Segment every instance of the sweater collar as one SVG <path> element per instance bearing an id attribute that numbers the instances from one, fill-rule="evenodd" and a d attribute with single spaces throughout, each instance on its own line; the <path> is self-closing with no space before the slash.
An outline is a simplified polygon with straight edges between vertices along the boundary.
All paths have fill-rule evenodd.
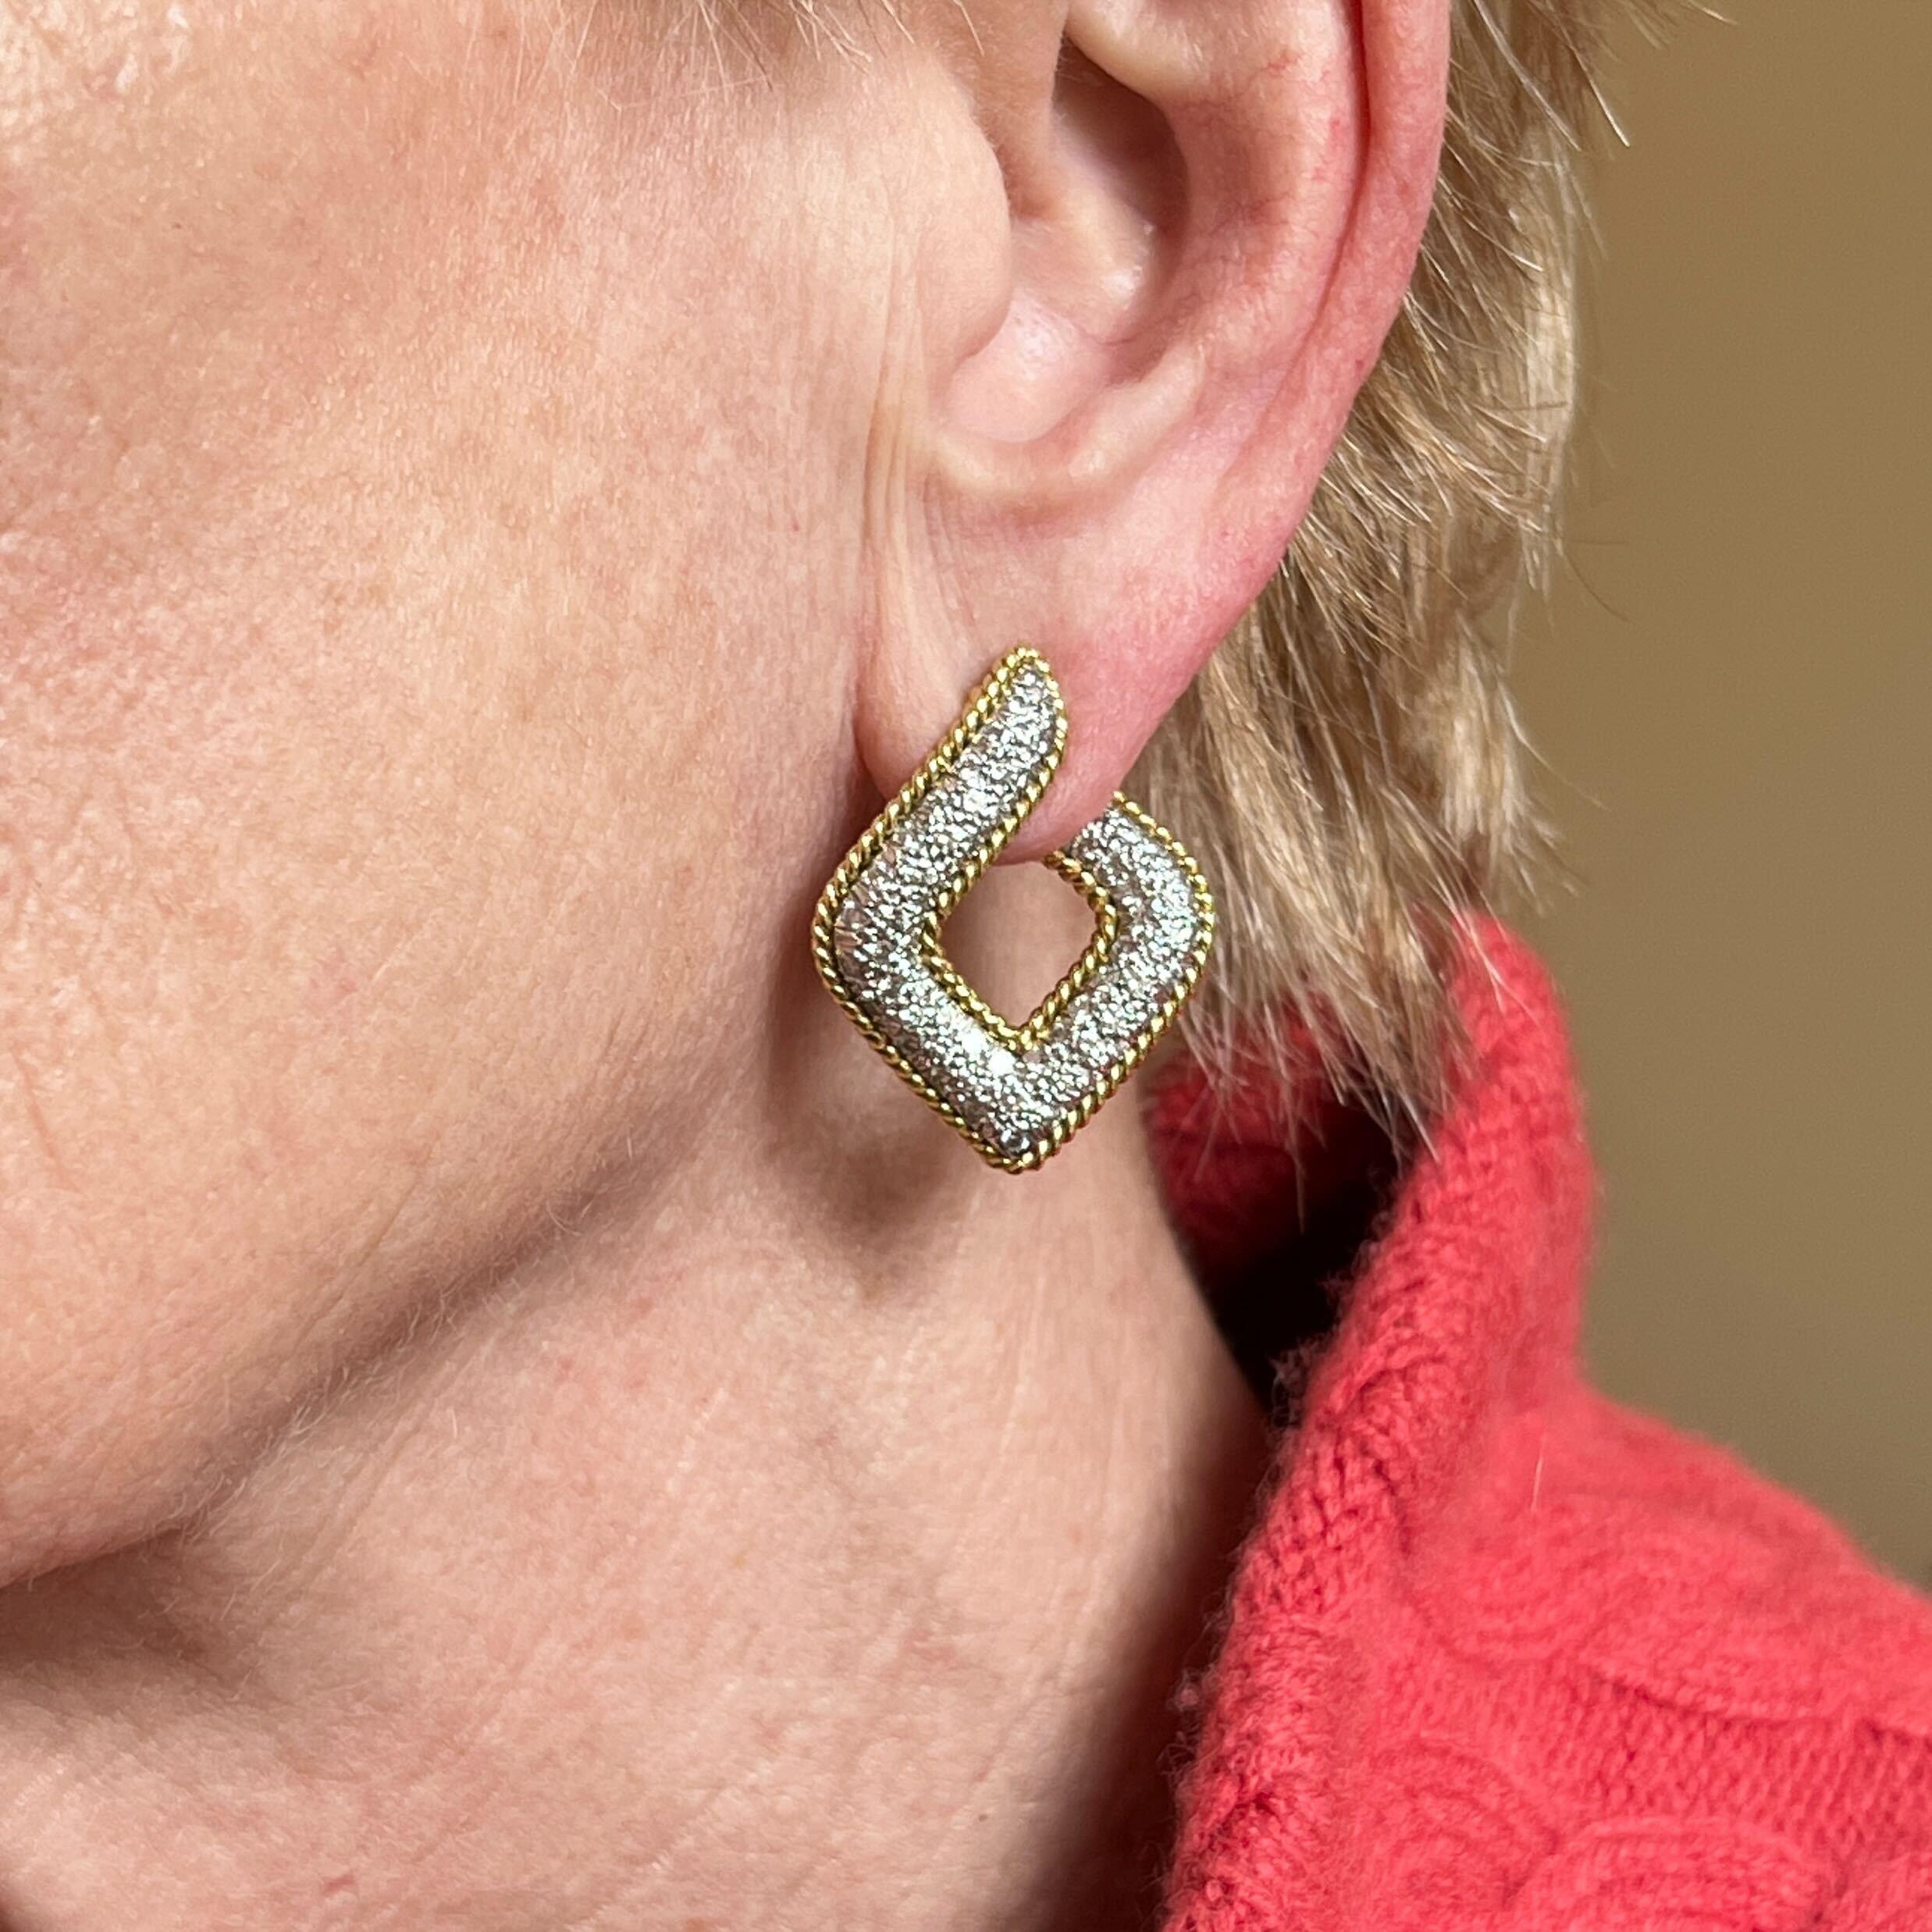
<path id="1" fill-rule="evenodd" d="M 1593 1184 L 1566 1031 L 1549 978 L 1520 939 L 1486 921 L 1466 931 L 1452 986 L 1467 1044 L 1447 1108 L 1394 1183 L 1354 1266 L 1336 1286 L 1331 1325 L 1278 1453 L 1233 1585 L 1222 1646 L 1201 1693 L 1197 1752 L 1184 1783 L 1169 1891 L 1169 1932 L 1325 1922 L 1319 1901 L 1335 1876 L 1322 1856 L 1322 1820 L 1362 1742 L 1347 1735 L 1351 1683 L 1364 1662 L 1381 1606 L 1400 1592 L 1409 1552 L 1508 1415 L 1567 1370 L 1574 1347 Z M 1284 1095 L 1262 1083 L 1227 1096 L 1186 1075 L 1155 1098 L 1152 1130 L 1178 1224 L 1201 1254 L 1211 1283 L 1244 1276 L 1243 1296 L 1266 1295 L 1270 1256 L 1300 1224 L 1310 1137 L 1283 1137 Z M 1350 1151 L 1325 1125 L 1313 1140 L 1323 1159 L 1341 1162 Z M 1297 1292 L 1282 1266 L 1273 1282 L 1278 1298 Z"/>

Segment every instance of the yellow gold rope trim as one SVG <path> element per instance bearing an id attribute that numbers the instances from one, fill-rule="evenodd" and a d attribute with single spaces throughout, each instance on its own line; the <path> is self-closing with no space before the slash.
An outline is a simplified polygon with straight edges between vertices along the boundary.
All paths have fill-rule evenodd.
<path id="1" fill-rule="evenodd" d="M 996 710 L 1018 675 L 1031 666 L 1044 673 L 1053 697 L 1056 719 L 1053 742 L 1018 802 L 950 882 L 923 937 L 925 957 L 945 991 L 1005 1046 L 1019 1053 L 1042 1042 L 1069 1002 L 1102 967 L 1118 937 L 1118 913 L 1105 888 L 1086 867 L 1062 849 L 1042 859 L 1080 889 L 1096 913 L 1096 934 L 1078 961 L 1019 1028 L 991 1009 L 951 963 L 941 944 L 943 923 L 1012 838 L 1044 795 L 1064 755 L 1068 727 L 1056 681 L 1039 653 L 1023 645 L 1007 653 L 975 690 L 951 731 L 875 818 L 827 882 L 814 910 L 813 957 L 827 990 L 895 1072 L 991 1165 L 1016 1174 L 1037 1168 L 1060 1149 L 1140 1064 L 1197 984 L 1212 948 L 1216 917 L 1212 893 L 1195 861 L 1173 835 L 1136 803 L 1118 793 L 1112 801 L 1169 852 L 1188 876 L 1201 924 L 1199 937 L 1176 987 L 1155 1016 L 1106 1069 L 1078 1105 L 1057 1119 L 1046 1136 L 1021 1156 L 1010 1156 L 990 1143 L 940 1095 L 873 1024 L 846 985 L 836 956 L 833 932 L 838 910 L 858 877 L 878 853 L 902 820 L 951 767 Z"/>

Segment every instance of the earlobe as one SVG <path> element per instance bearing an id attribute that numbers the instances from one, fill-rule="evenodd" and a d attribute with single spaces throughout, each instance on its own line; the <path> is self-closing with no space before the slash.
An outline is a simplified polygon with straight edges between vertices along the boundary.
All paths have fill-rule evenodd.
<path id="1" fill-rule="evenodd" d="M 1036 12 L 1015 35 L 1031 67 L 998 69 L 999 6 L 975 10 L 984 48 L 976 117 L 1000 165 L 1009 232 L 1002 254 L 1009 282 L 980 311 L 1002 313 L 998 326 L 935 380 L 923 424 L 918 523 L 942 534 L 927 553 L 934 582 L 906 585 L 907 613 L 934 612 L 951 636 L 899 639 L 920 667 L 881 665 L 880 690 L 910 701 L 872 707 L 866 756 L 883 792 L 897 788 L 986 667 L 1017 642 L 1039 646 L 1061 675 L 1071 731 L 1060 774 L 1008 856 L 1038 858 L 1101 811 L 1161 718 L 1265 582 L 1293 534 L 1405 289 L 1430 200 L 1446 83 L 1446 0 L 1219 0 L 1211 11 L 1179 0 L 1081 0 L 1062 16 L 1066 49 L 1044 58 Z"/>

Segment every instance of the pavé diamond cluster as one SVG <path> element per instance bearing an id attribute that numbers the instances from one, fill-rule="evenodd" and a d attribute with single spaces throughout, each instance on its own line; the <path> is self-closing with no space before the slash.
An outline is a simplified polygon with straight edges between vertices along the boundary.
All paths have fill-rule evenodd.
<path id="1" fill-rule="evenodd" d="M 1047 861 L 1080 889 L 1096 912 L 1096 937 L 1082 958 L 1025 1024 L 1016 1027 L 990 1009 L 945 959 L 940 940 L 943 921 L 1037 803 L 1059 762 L 1067 730 L 1059 688 L 1042 657 L 1023 647 L 1008 653 L 975 694 L 952 731 L 862 838 L 826 886 L 813 923 L 814 956 L 828 988 L 889 1062 L 990 1162 L 1011 1172 L 1027 1171 L 1055 1153 L 1141 1061 L 1194 987 L 1212 944 L 1215 910 L 1205 881 L 1178 841 L 1123 797 Z"/>

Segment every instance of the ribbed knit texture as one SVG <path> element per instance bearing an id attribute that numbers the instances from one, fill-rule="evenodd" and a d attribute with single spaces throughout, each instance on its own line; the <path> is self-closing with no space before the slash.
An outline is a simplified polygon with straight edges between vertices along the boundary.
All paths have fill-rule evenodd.
<path id="1" fill-rule="evenodd" d="M 1223 1646 L 1206 1684 L 1170 1880 L 1166 1932 L 1932 1932 L 1932 1604 L 1870 1569 L 1835 1528 L 1721 1453 L 1618 1408 L 1583 1384 L 1574 1350 L 1594 1189 L 1564 1024 L 1546 976 L 1518 940 L 1485 927 L 1473 941 L 1457 991 L 1472 1050 L 1454 1102 L 1400 1183 L 1389 1212 L 1349 1285 L 1238 1568 Z M 1279 1108 L 1266 1091 L 1215 1097 L 1183 1079 L 1156 1099 L 1157 1140 L 1180 1224 L 1207 1251 L 1290 1219 L 1296 1163 L 1272 1125 Z"/>

